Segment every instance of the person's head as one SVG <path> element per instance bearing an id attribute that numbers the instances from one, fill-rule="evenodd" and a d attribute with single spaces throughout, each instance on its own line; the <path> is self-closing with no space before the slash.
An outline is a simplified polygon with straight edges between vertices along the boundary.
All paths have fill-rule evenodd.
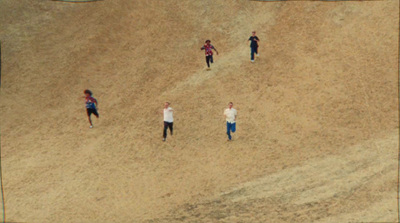
<path id="1" fill-rule="evenodd" d="M 165 102 L 164 105 L 165 108 L 168 108 L 170 104 L 169 102 Z"/>
<path id="2" fill-rule="evenodd" d="M 211 42 L 210 40 L 206 40 L 205 42 L 208 46 Z"/>
<path id="3" fill-rule="evenodd" d="M 92 96 L 92 92 L 88 89 L 87 89 L 83 91 L 85 92 L 84 93 L 87 97 Z"/>
<path id="4" fill-rule="evenodd" d="M 229 102 L 228 105 L 229 108 L 232 108 L 233 107 L 233 103 L 231 102 Z"/>
<path id="5" fill-rule="evenodd" d="M 252 36 L 255 36 L 256 35 L 256 31 L 252 31 Z"/>

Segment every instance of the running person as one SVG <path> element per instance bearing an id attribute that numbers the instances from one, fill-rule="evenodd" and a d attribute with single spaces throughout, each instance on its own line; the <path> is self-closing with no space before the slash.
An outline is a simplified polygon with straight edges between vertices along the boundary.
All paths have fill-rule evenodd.
<path id="1" fill-rule="evenodd" d="M 210 70 L 211 69 L 210 67 L 210 63 L 213 63 L 213 51 L 211 50 L 215 50 L 218 56 L 218 52 L 216 48 L 212 45 L 211 46 L 211 41 L 206 39 L 205 44 L 202 48 L 201 46 L 201 50 L 205 50 L 206 61 L 208 68 L 206 69 Z"/>
<path id="2" fill-rule="evenodd" d="M 164 124 L 163 137 L 163 141 L 166 141 L 167 135 L 167 131 L 169 127 L 170 131 L 171 135 L 173 135 L 173 111 L 174 111 L 170 106 L 169 108 L 170 103 L 169 102 L 165 102 L 164 107 L 163 114 L 164 112 Z"/>
<path id="3" fill-rule="evenodd" d="M 257 57 L 259 56 L 258 51 L 258 45 L 259 39 L 256 35 L 256 32 L 254 31 L 252 33 L 252 36 L 247 40 L 252 42 L 250 43 L 251 53 L 251 62 L 254 62 L 254 55 L 255 53 Z"/>
<path id="4" fill-rule="evenodd" d="M 233 103 L 231 102 L 229 102 L 228 107 L 229 108 L 225 109 L 224 114 L 226 120 L 227 132 L 228 137 L 228 141 L 230 141 L 232 140 L 231 131 L 233 134 L 236 130 L 236 124 L 237 110 L 233 108 Z"/>
<path id="5" fill-rule="evenodd" d="M 84 92 L 85 96 L 86 107 L 88 119 L 90 124 L 90 128 L 93 128 L 93 126 L 91 118 L 91 114 L 94 114 L 98 119 L 99 117 L 99 115 L 96 108 L 98 104 L 97 100 L 93 97 L 92 98 L 92 93 L 90 90 L 86 89 Z"/>

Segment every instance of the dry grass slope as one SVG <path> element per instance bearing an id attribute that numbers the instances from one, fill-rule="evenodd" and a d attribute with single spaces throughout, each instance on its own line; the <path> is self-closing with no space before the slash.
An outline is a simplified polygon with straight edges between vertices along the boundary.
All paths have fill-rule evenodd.
<path id="1" fill-rule="evenodd" d="M 395 0 L 368 2 L 279 2 L 269 3 L 217 0 L 189 1 L 126 1 L 120 0 L 73 4 L 50 1 L 4 0 L 0 2 L 0 35 L 3 53 L 3 71 L 0 108 L 1 114 L 1 153 L 8 221 L 31 222 L 313 222 L 397 221 L 396 198 L 398 134 L 398 30 L 399 2 Z M 101 120 L 95 120 L 95 129 L 88 128 L 80 92 L 86 88 L 92 89 L 99 101 Z M 165 100 L 171 101 L 175 111 L 176 134 L 165 143 L 161 141 L 162 119 L 158 113 Z M 226 143 L 222 113 L 227 101 L 234 101 L 238 111 L 238 130 L 232 143 Z M 198 49 L 208 37 L 220 52 L 211 71 L 205 71 L 204 53 Z M 253 64 L 249 63 L 248 35 L 254 29 L 259 32 L 261 57 Z"/>

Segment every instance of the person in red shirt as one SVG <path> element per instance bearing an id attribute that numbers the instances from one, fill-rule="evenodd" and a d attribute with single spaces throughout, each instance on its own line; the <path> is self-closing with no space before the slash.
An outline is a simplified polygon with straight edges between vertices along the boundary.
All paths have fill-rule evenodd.
<path id="1" fill-rule="evenodd" d="M 93 128 L 91 117 L 91 114 L 94 114 L 98 119 L 99 117 L 99 115 L 97 109 L 98 102 L 97 101 L 93 96 L 92 98 L 92 93 L 90 90 L 86 89 L 84 92 L 85 96 L 85 101 L 87 113 L 88 119 L 90 124 L 90 128 Z"/>
<path id="2" fill-rule="evenodd" d="M 210 70 L 211 69 L 210 67 L 210 63 L 213 63 L 213 51 L 211 50 L 215 50 L 218 56 L 218 52 L 216 48 L 212 45 L 211 46 L 211 41 L 206 39 L 205 44 L 202 48 L 201 46 L 201 50 L 205 50 L 206 60 L 206 61 L 208 68 L 206 69 Z"/>

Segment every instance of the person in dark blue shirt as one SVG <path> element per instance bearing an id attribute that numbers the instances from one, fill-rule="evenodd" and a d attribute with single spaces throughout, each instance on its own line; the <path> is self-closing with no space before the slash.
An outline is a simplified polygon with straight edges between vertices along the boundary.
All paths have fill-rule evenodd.
<path id="1" fill-rule="evenodd" d="M 258 45 L 259 39 L 256 35 L 256 33 L 254 30 L 252 33 L 252 36 L 247 40 L 252 42 L 250 43 L 251 53 L 251 62 L 254 62 L 254 54 L 256 54 L 258 58 L 259 53 L 258 55 Z"/>

